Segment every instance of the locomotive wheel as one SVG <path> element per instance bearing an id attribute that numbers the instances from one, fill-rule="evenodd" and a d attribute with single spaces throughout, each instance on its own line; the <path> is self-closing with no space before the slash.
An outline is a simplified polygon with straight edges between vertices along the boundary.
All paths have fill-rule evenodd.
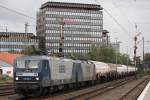
<path id="1" fill-rule="evenodd" d="M 53 90 L 54 92 L 58 92 L 59 90 L 58 86 L 54 86 Z"/>
<path id="2" fill-rule="evenodd" d="M 70 85 L 69 83 L 69 88 L 72 89 L 74 89 L 74 87 L 72 83 Z"/>
<path id="3" fill-rule="evenodd" d="M 53 93 L 54 92 L 53 87 L 49 87 L 49 94 Z"/>
<path id="4" fill-rule="evenodd" d="M 44 87 L 42 90 L 42 94 L 43 96 L 47 95 L 49 91 L 47 87 Z"/>
<path id="5" fill-rule="evenodd" d="M 66 84 L 64 86 L 64 90 L 68 90 L 69 86 L 70 85 Z"/>
<path id="6" fill-rule="evenodd" d="M 41 87 L 39 91 L 38 90 L 36 94 L 38 95 L 36 96 L 43 96 L 47 95 L 49 91 L 47 87 Z"/>

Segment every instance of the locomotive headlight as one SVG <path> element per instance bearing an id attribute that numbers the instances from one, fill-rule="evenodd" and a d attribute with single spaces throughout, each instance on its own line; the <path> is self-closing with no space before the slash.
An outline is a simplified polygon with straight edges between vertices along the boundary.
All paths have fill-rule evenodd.
<path id="1" fill-rule="evenodd" d="M 39 80 L 38 76 L 37 78 L 36 76 L 36 80 Z"/>
<path id="2" fill-rule="evenodd" d="M 19 78 L 17 77 L 14 79 L 19 80 Z"/>

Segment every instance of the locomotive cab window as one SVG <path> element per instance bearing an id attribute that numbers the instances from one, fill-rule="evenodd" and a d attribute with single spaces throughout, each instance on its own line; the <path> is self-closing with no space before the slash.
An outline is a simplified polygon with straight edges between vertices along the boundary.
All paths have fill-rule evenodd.
<path id="1" fill-rule="evenodd" d="M 19 68 L 25 68 L 25 60 L 17 60 L 16 63 L 16 67 Z"/>
<path id="2" fill-rule="evenodd" d="M 38 60 L 28 60 L 27 64 L 28 62 L 28 67 L 31 68 L 33 68 L 34 69 L 39 67 L 40 63 L 40 61 Z"/>
<path id="3" fill-rule="evenodd" d="M 35 69 L 39 68 L 40 64 L 40 60 L 17 60 L 16 63 L 16 68 L 28 68 Z"/>

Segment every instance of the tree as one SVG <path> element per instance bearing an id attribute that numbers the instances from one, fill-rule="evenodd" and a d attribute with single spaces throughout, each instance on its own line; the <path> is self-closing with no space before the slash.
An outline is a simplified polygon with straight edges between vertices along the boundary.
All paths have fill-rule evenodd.
<path id="1" fill-rule="evenodd" d="M 150 53 L 146 53 L 144 57 L 144 67 L 145 67 L 150 70 Z"/>
<path id="2" fill-rule="evenodd" d="M 118 62 L 119 64 L 130 65 L 131 65 L 131 61 L 132 62 L 129 56 L 130 55 L 124 54 L 120 54 L 119 52 Z"/>
<path id="3" fill-rule="evenodd" d="M 30 45 L 26 47 L 22 52 L 27 55 L 32 55 L 41 54 L 41 51 L 38 49 L 34 47 L 36 46 L 32 45 Z"/>
<path id="4" fill-rule="evenodd" d="M 111 62 L 111 63 L 115 61 L 115 59 L 114 61 L 116 53 L 115 50 L 109 45 L 103 44 L 101 45 L 97 45 L 99 46 L 93 45 L 91 46 L 90 51 L 88 55 L 91 60 L 94 60 L 106 62 Z"/>
<path id="5" fill-rule="evenodd" d="M 150 53 L 146 53 L 144 57 L 144 61 L 146 62 L 150 62 Z"/>
<path id="6" fill-rule="evenodd" d="M 81 55 L 73 53 L 70 53 L 69 58 L 70 58 L 74 60 L 88 60 L 89 58 L 89 56 L 87 55 Z"/>
<path id="7" fill-rule="evenodd" d="M 131 64 L 131 60 L 129 56 L 130 55 L 124 54 L 122 54 L 115 51 L 111 45 L 103 44 L 101 45 L 92 45 L 90 49 L 90 52 L 88 54 L 89 58 L 92 60 L 100 61 L 110 63 L 116 63 L 116 56 L 117 58 L 117 63 L 119 64 L 123 64 L 128 65 L 126 64 L 130 65 Z"/>

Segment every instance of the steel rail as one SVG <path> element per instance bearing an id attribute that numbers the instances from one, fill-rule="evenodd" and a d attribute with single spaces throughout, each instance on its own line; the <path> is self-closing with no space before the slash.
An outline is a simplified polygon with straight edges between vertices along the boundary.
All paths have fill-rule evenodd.
<path id="1" fill-rule="evenodd" d="M 138 89 L 139 91 L 139 92 L 134 99 L 134 100 L 138 100 L 137 99 L 142 92 L 145 87 L 149 81 L 150 79 L 150 78 L 145 78 L 144 80 L 139 83 L 129 91 L 120 98 L 119 100 L 127 100 L 124 98 L 128 98 L 131 93 L 135 90 Z M 140 87 L 142 85 L 144 85 L 144 87 L 142 88 L 137 88 Z M 133 100 L 133 99 L 132 98 L 132 100 Z"/>

